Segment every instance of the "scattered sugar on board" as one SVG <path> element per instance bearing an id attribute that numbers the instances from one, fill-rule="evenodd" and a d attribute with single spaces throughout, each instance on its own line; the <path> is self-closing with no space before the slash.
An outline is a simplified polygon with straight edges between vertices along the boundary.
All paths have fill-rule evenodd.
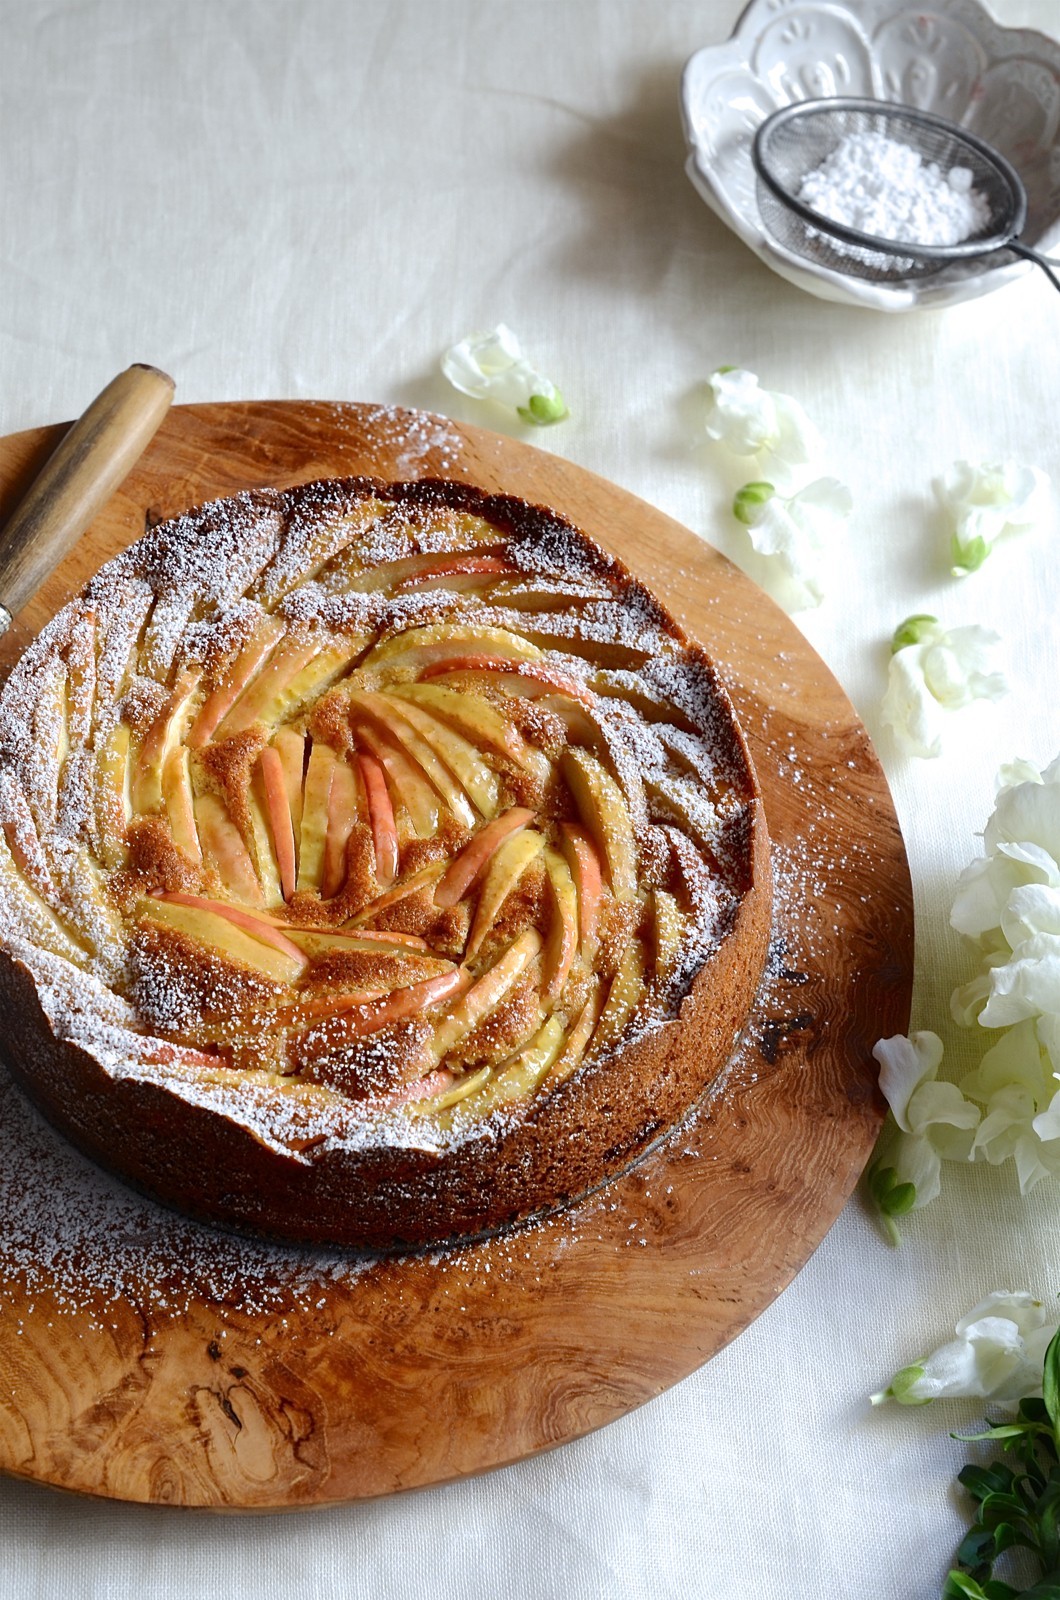
<path id="1" fill-rule="evenodd" d="M 347 1298 L 369 1274 L 380 1274 L 388 1295 L 402 1295 L 401 1263 L 337 1252 L 306 1251 L 240 1239 L 191 1222 L 144 1199 L 87 1161 L 43 1121 L 4 1074 L 0 1076 L 0 1305 L 19 1305 L 23 1319 L 34 1316 L 32 1295 L 47 1296 L 48 1309 L 91 1326 L 107 1326 L 109 1306 L 128 1306 L 152 1322 L 165 1321 L 203 1303 L 273 1319 L 285 1313 L 311 1317 L 326 1312 L 335 1295 Z M 647 1248 L 663 1235 L 643 1226 L 640 1213 L 652 1189 L 630 1197 L 629 1184 L 658 1185 L 663 1209 L 682 1204 L 680 1186 L 668 1181 L 677 1167 L 711 1158 L 711 1127 L 723 1124 L 733 1096 L 752 1089 L 762 1070 L 759 1024 L 783 1004 L 790 989 L 792 963 L 813 968 L 815 936 L 807 946 L 806 908 L 828 880 L 829 860 L 800 846 L 774 853 L 774 940 L 753 1011 L 722 1081 L 629 1170 L 570 1208 L 483 1241 L 435 1250 L 426 1255 L 438 1293 L 455 1296 L 511 1279 L 525 1286 L 531 1262 L 539 1283 L 583 1244 L 618 1250 Z M 639 1210 L 628 1226 L 616 1226 L 616 1215 L 634 1203 Z"/>

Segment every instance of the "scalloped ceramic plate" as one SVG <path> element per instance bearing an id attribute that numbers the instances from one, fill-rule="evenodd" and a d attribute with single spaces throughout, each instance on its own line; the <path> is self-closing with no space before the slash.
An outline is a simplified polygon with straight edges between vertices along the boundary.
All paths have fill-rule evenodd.
<path id="1" fill-rule="evenodd" d="M 947 117 L 985 139 L 1013 163 L 1028 190 L 1029 212 L 1023 240 L 1048 254 L 1060 244 L 1060 43 L 1034 30 L 1002 28 L 976 0 L 936 0 L 926 7 L 888 0 L 750 0 L 728 42 L 700 50 L 688 60 L 682 77 L 681 106 L 689 154 L 686 170 L 698 193 L 765 263 L 789 281 L 823 299 L 888 311 L 944 306 L 987 293 L 1032 270 L 1031 264 L 1005 255 L 949 265 L 930 277 L 878 284 L 851 277 L 795 255 L 770 237 L 759 211 L 751 152 L 755 130 L 770 112 L 790 102 L 820 96 L 845 95 L 901 102 Z"/>

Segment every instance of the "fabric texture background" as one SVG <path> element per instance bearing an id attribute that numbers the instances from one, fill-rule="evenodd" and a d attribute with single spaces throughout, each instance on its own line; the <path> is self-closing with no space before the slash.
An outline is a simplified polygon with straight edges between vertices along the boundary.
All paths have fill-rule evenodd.
<path id="1" fill-rule="evenodd" d="M 822 607 L 797 619 L 859 708 L 886 765 L 911 856 L 919 922 L 914 1024 L 942 1032 L 951 1062 L 972 1066 L 982 1042 L 948 1023 L 948 992 L 970 969 L 947 915 L 957 873 L 976 852 L 1000 763 L 1022 755 L 1042 765 L 1060 751 L 1060 578 L 1053 525 L 1012 541 L 965 584 L 950 579 L 929 484 L 955 457 L 1024 459 L 1060 479 L 1056 416 L 1058 297 L 1038 273 L 988 298 L 944 311 L 891 317 L 819 303 L 769 273 L 699 201 L 684 175 L 677 84 L 686 57 L 732 31 L 738 0 L 536 0 L 0 0 L 0 433 L 74 416 L 117 370 L 140 359 L 175 374 L 179 401 L 302 397 L 412 404 L 520 435 L 642 495 L 752 570 L 748 540 L 726 507 L 743 474 L 703 433 L 707 375 L 730 362 L 801 399 L 829 442 L 832 470 L 852 487 L 856 507 Z M 0 1595 L 16 1600 L 405 1596 L 447 1600 L 805 1599 L 859 1594 L 914 1600 L 937 1594 L 966 1513 L 952 1482 L 966 1450 L 948 1432 L 979 1420 L 976 1407 L 870 1411 L 866 1398 L 995 1286 L 1058 1292 L 1060 1195 L 1044 1188 L 1022 1201 L 1011 1169 L 948 1168 L 942 1200 L 907 1224 L 904 1248 L 891 1251 L 857 1196 L 794 1284 L 722 1354 L 668 1394 L 596 1435 L 486 1477 L 383 1502 L 308 1514 L 227 1519 L 74 1500 L 27 1483 L 0 1480 Z M 992 625 L 1006 640 L 1011 697 L 954 719 L 951 743 L 935 763 L 903 759 L 878 718 L 891 629 L 912 611 Z M 453 392 L 438 373 L 438 354 L 459 335 L 506 320 L 569 400 L 571 420 L 537 433 Z M 1057 28 L 1056 0 L 993 0 L 1003 23 Z"/>

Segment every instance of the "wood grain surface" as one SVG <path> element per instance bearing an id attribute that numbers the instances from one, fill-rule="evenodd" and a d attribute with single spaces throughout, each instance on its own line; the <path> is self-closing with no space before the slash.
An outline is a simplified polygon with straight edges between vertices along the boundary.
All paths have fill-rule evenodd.
<path id="1" fill-rule="evenodd" d="M 140 1278 L 115 1291 L 72 1219 L 71 1250 L 27 1264 L 24 1195 L 0 1186 L 0 1469 L 67 1489 L 129 1500 L 237 1510 L 322 1505 L 437 1483 L 504 1464 L 578 1436 L 647 1401 L 703 1364 L 776 1298 L 821 1240 L 856 1184 L 883 1119 L 871 1049 L 877 1037 L 907 1029 L 912 967 L 912 903 L 905 854 L 885 781 L 866 734 L 840 688 L 790 620 L 724 557 L 656 509 L 561 458 L 486 431 L 395 408 L 297 402 L 177 406 L 126 484 L 17 621 L 34 632 L 95 569 L 156 519 L 237 489 L 364 472 L 394 479 L 446 475 L 547 504 L 568 516 L 633 567 L 716 658 L 735 700 L 762 780 L 778 885 L 774 958 L 723 1089 L 625 1175 L 563 1214 L 489 1242 L 396 1260 L 354 1263 L 258 1248 L 252 1285 L 242 1275 L 240 1245 L 222 1273 L 225 1242 L 140 1203 Z M 0 519 L 64 431 L 54 427 L 0 439 Z M 53 1195 L 70 1182 L 72 1156 L 49 1130 L 33 1125 L 36 1182 L 54 1168 Z"/>

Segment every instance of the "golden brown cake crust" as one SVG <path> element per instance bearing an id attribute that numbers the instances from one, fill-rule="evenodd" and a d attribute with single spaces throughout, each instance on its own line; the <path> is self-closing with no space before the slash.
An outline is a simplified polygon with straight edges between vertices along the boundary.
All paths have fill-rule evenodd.
<path id="1" fill-rule="evenodd" d="M 768 836 L 747 748 L 711 662 L 632 576 L 553 511 L 439 479 L 403 485 L 349 478 L 216 502 L 154 529 L 109 566 L 44 630 L 0 696 L 0 982 L 15 1076 L 52 1122 L 95 1159 L 159 1200 L 210 1223 L 281 1239 L 390 1250 L 479 1235 L 568 1202 L 627 1166 L 719 1077 L 749 1011 L 766 956 L 771 912 Z M 452 903 L 440 886 L 454 861 L 464 889 Z"/>

